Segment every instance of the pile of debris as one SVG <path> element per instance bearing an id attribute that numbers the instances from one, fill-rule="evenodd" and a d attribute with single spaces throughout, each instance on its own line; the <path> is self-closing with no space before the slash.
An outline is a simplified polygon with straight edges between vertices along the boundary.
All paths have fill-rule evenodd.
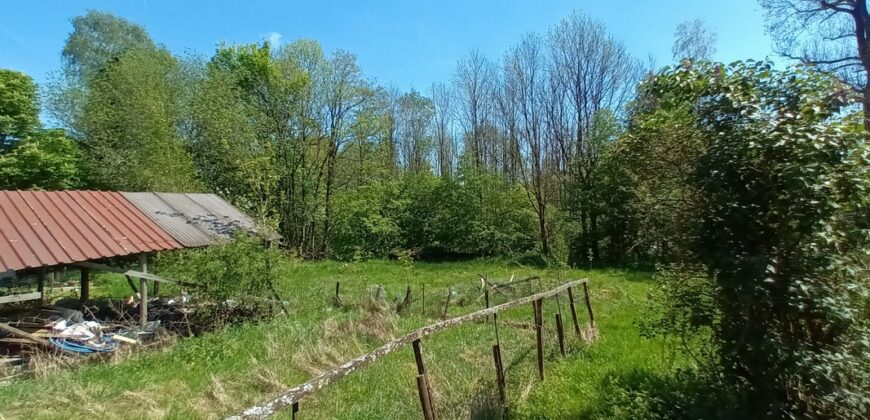
<path id="1" fill-rule="evenodd" d="M 22 311 L 7 315 L 0 315 L 0 372 L 10 372 L 21 373 L 27 369 L 28 362 L 33 356 L 47 352 L 63 357 L 77 357 L 110 353 L 122 347 L 148 343 L 157 339 L 159 331 L 163 330 L 160 317 L 164 316 L 171 320 L 177 319 L 184 310 L 172 299 L 152 299 L 148 303 L 158 310 L 151 313 L 157 318 L 141 325 L 132 316 L 139 304 L 125 302 L 100 301 L 94 306 L 81 308 L 85 312 L 60 306 L 49 306 Z M 0 374 L 1 381 L 4 375 Z"/>

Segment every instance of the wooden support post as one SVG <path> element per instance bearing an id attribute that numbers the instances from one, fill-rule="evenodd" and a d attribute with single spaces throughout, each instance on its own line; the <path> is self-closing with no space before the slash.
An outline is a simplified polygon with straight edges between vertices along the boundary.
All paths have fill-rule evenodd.
<path id="1" fill-rule="evenodd" d="M 424 364 L 420 340 L 416 339 L 412 343 L 418 374 L 417 379 L 418 391 L 424 418 L 424 420 L 435 420 L 435 412 L 433 404 L 431 388 L 429 383 Z"/>
<path id="2" fill-rule="evenodd" d="M 567 290 L 569 302 L 569 306 L 572 318 L 575 333 L 578 338 L 581 334 L 576 312 L 572 288 L 569 287 Z"/>
<path id="3" fill-rule="evenodd" d="M 563 357 L 565 356 L 564 335 L 563 325 L 562 321 L 561 314 L 557 313 L 555 316 L 556 321 L 557 335 L 560 351 L 560 352 Z"/>
<path id="4" fill-rule="evenodd" d="M 299 416 L 298 415 L 299 408 L 299 404 L 298 402 L 294 402 L 291 406 L 291 419 L 294 420 L 298 420 Z"/>
<path id="5" fill-rule="evenodd" d="M 499 399 L 501 404 L 505 404 L 506 400 L 505 387 L 505 383 L 504 370 L 503 363 L 500 351 L 500 345 L 496 343 L 492 348 L 493 355 L 496 372 L 496 382 L 498 389 Z"/>
<path id="6" fill-rule="evenodd" d="M 537 362 L 539 377 L 542 381 L 544 377 L 543 342 L 542 329 L 543 318 L 542 313 L 542 301 L 540 299 L 534 301 L 533 305 L 534 309 L 535 321 L 536 348 L 537 356 Z"/>
<path id="7" fill-rule="evenodd" d="M 80 271 L 80 301 L 83 303 L 89 300 L 89 286 L 90 282 L 89 273 L 89 269 L 83 268 Z"/>
<path id="8" fill-rule="evenodd" d="M 141 277 L 140 282 L 140 324 L 143 328 L 148 323 L 148 289 L 147 280 Z M 143 273 L 147 273 L 147 254 L 140 254 L 139 259 L 141 268 L 140 269 Z"/>
<path id="9" fill-rule="evenodd" d="M 46 274 L 46 269 L 44 268 L 39 272 L 37 280 L 37 292 L 39 292 L 41 296 L 40 295 L 40 300 L 43 301 L 44 300 L 45 280 L 47 275 Z"/>
<path id="10" fill-rule="evenodd" d="M 585 300 L 586 305 L 588 312 L 591 327 L 594 328 L 595 324 L 593 312 L 591 304 L 590 297 L 587 283 L 589 283 L 585 281 L 581 284 L 583 284 Z"/>

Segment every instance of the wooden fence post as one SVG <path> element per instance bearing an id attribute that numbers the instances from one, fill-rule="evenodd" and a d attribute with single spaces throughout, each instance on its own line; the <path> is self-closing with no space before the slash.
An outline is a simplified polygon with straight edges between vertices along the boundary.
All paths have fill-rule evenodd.
<path id="1" fill-rule="evenodd" d="M 447 296 L 444 308 L 442 317 L 445 318 L 447 317 L 449 304 L 450 304 L 452 293 L 452 288 L 451 286 L 448 290 Z"/>
<path id="2" fill-rule="evenodd" d="M 420 340 L 418 339 L 412 342 L 413 349 L 418 373 L 417 380 L 418 391 L 423 413 L 424 420 L 436 420 L 431 393 L 431 387 L 428 380 L 423 359 Z"/>
<path id="3" fill-rule="evenodd" d="M 340 283 L 338 280 L 335 285 L 335 294 L 333 300 L 333 306 L 337 307 L 341 307 L 343 304 L 342 300 L 340 296 Z"/>
<path id="4" fill-rule="evenodd" d="M 541 299 L 536 299 L 533 303 L 535 319 L 536 350 L 537 352 L 537 362 L 539 377 L 542 381 L 544 378 L 543 341 L 542 330 L 542 303 Z"/>
<path id="5" fill-rule="evenodd" d="M 299 405 L 298 401 L 294 402 L 291 406 L 291 419 L 294 420 L 298 420 L 299 416 L 298 417 Z"/>
<path id="6" fill-rule="evenodd" d="M 576 313 L 573 294 L 572 288 L 569 287 L 567 290 L 570 310 L 572 318 L 574 329 L 576 336 L 579 337 L 581 333 L 580 334 L 580 329 Z"/>
<path id="7" fill-rule="evenodd" d="M 558 341 L 561 355 L 564 357 L 565 356 L 564 337 L 563 323 L 562 322 L 561 314 L 557 313 L 555 316 L 557 332 Z"/>
<path id="8" fill-rule="evenodd" d="M 426 316 L 426 307 L 425 302 L 426 304 L 425 297 L 425 283 L 423 283 L 421 287 L 422 287 L 421 298 L 422 314 L 425 319 Z"/>
<path id="9" fill-rule="evenodd" d="M 590 325 L 593 329 L 595 326 L 595 322 L 589 294 L 588 290 L 587 281 L 585 281 L 581 284 L 583 284 L 584 291 L 585 301 L 587 308 L 590 321 Z"/>
<path id="10" fill-rule="evenodd" d="M 502 404 L 504 404 L 506 400 L 505 389 L 505 384 L 504 371 L 503 364 L 500 351 L 500 344 L 495 344 L 492 348 L 496 372 L 496 382 L 498 390 L 500 402 Z"/>

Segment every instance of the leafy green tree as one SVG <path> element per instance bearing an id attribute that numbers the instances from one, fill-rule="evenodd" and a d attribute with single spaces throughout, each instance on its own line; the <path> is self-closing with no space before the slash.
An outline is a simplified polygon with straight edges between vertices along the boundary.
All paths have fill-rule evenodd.
<path id="1" fill-rule="evenodd" d="M 206 75 L 192 108 L 196 135 L 192 139 L 192 145 L 200 172 L 210 187 L 227 195 L 235 202 L 259 215 L 262 220 L 275 223 L 289 245 L 304 254 L 314 249 L 315 218 L 321 203 L 318 199 L 324 152 L 319 131 L 311 127 L 318 122 L 311 117 L 317 109 L 309 106 L 311 79 L 303 66 L 308 64 L 303 53 L 299 56 L 286 53 L 286 49 L 275 54 L 269 44 L 221 47 L 207 65 Z"/>
<path id="2" fill-rule="evenodd" d="M 73 189 L 83 186 L 83 175 L 81 157 L 81 151 L 78 143 L 66 136 L 62 130 L 47 130 L 34 133 L 17 143 L 8 153 L 0 155 L 0 189 L 37 189 L 54 190 Z"/>
<path id="3" fill-rule="evenodd" d="M 84 135 L 85 153 L 88 171 L 97 187 L 116 190 L 195 191 L 201 188 L 195 177 L 193 162 L 179 133 L 180 114 L 179 93 L 179 63 L 166 50 L 136 50 L 128 52 L 112 62 L 91 80 L 89 93 L 82 117 L 81 126 Z"/>
<path id="4" fill-rule="evenodd" d="M 108 13 L 90 10 L 84 16 L 78 16 L 72 19 L 73 28 L 61 54 L 66 66 L 66 70 L 86 80 L 93 77 L 111 61 L 120 57 L 130 50 L 152 50 L 157 48 L 144 28 L 125 19 Z"/>
<path id="5" fill-rule="evenodd" d="M 0 69 L 0 148 L 8 147 L 9 143 L 27 136 L 31 131 L 39 126 L 38 112 L 39 108 L 37 88 L 31 77 L 23 73 L 4 69 Z"/>
<path id="6" fill-rule="evenodd" d="M 701 145 L 684 148 L 674 136 L 678 148 L 697 152 L 684 163 L 689 187 L 696 195 L 688 213 L 674 216 L 689 223 L 684 254 L 705 265 L 711 286 L 696 289 L 714 293 L 718 321 L 707 318 L 718 344 L 718 360 L 728 384 L 747 391 L 745 403 L 751 412 L 764 416 L 848 417 L 866 411 L 870 387 L 865 358 L 870 337 L 867 327 L 867 250 L 870 243 L 870 199 L 870 156 L 860 115 L 850 112 L 857 100 L 848 87 L 832 76 L 801 68 L 777 71 L 769 63 L 753 62 L 728 65 L 700 63 L 665 70 L 648 81 L 644 89 L 655 94 L 656 103 L 638 117 L 638 127 L 690 125 L 692 140 Z M 678 116 L 669 122 L 661 118 L 668 114 Z"/>
<path id="7" fill-rule="evenodd" d="M 144 28 L 125 19 L 108 13 L 90 10 L 84 15 L 75 17 L 71 21 L 73 29 L 66 41 L 61 55 L 64 65 L 62 72 L 55 74 L 46 92 L 47 111 L 76 137 L 81 137 L 83 115 L 90 91 L 91 80 L 111 63 L 130 51 L 145 50 L 156 50 L 157 46 L 150 37 Z"/>

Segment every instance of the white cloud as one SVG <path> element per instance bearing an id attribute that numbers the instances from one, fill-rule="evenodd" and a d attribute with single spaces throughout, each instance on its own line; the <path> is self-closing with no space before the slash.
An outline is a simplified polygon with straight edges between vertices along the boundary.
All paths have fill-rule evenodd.
<path id="1" fill-rule="evenodd" d="M 271 46 L 276 47 L 280 45 L 282 37 L 283 37 L 281 33 L 277 32 L 271 32 L 266 35 L 266 39 L 269 43 Z"/>

